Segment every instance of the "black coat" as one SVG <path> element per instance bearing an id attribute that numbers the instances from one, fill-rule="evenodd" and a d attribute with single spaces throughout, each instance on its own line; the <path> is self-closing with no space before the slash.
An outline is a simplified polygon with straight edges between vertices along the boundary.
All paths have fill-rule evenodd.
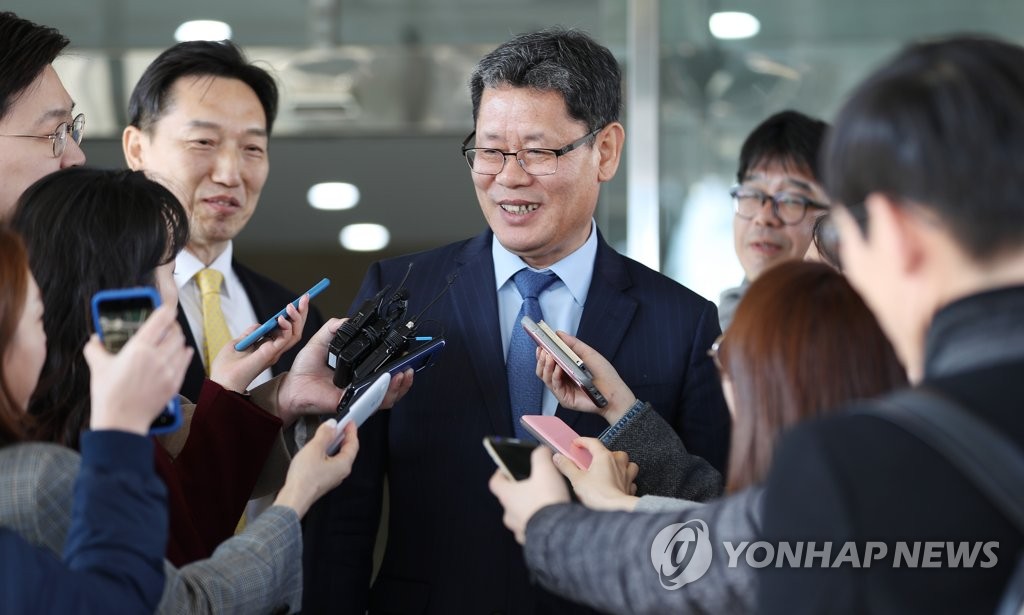
<path id="1" fill-rule="evenodd" d="M 760 613 L 992 613 L 1024 545 L 1024 535 L 962 474 L 930 446 L 885 419 L 863 415 L 841 415 L 797 427 L 785 438 L 772 468 L 765 499 L 764 539 L 770 542 L 799 540 L 834 541 L 832 559 L 844 540 L 858 541 L 863 559 L 865 541 L 887 541 L 888 557 L 865 568 L 851 567 L 798 569 L 767 567 L 760 572 Z M 979 294 L 946 307 L 937 314 L 928 335 L 924 384 L 960 403 L 1024 448 L 1024 287 Z M 990 559 L 981 547 L 973 567 L 949 567 L 945 544 L 940 551 L 941 568 L 892 567 L 897 542 L 980 543 L 997 542 L 995 567 L 982 567 Z M 920 545 L 922 562 L 926 545 Z"/>

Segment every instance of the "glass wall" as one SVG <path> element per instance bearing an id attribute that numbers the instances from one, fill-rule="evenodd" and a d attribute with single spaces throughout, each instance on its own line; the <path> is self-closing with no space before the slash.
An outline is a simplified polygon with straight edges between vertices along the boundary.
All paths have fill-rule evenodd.
<path id="1" fill-rule="evenodd" d="M 615 52 L 627 77 L 627 154 L 616 178 L 604 187 L 596 217 L 603 234 L 613 245 L 655 266 L 711 299 L 743 277 L 732 248 L 732 215 L 727 190 L 733 182 L 739 148 L 746 134 L 769 114 L 789 107 L 830 120 L 845 93 L 873 66 L 910 39 L 966 29 L 1024 41 L 1024 3 L 1019 0 L 860 0 L 493 0 L 183 0 L 162 3 L 127 0 L 6 0 L 4 9 L 63 30 L 73 45 L 57 67 L 88 122 L 85 150 L 92 164 L 121 167 L 120 136 L 129 91 L 146 63 L 174 41 L 174 29 L 188 18 L 222 19 L 233 27 L 233 39 L 275 72 L 282 85 L 282 107 L 271 148 L 272 170 L 257 212 L 236 244 L 247 260 L 279 263 L 282 272 L 336 266 L 341 281 L 352 268 L 350 285 L 357 284 L 367 260 L 444 244 L 479 232 L 484 225 L 458 145 L 472 127 L 466 78 L 478 58 L 512 34 L 558 24 L 586 29 Z M 313 211 L 306 202 L 306 191 L 317 181 L 347 181 L 357 185 L 363 197 L 355 209 L 333 212 Z M 358 256 L 337 245 L 340 227 L 355 222 L 376 222 L 391 229 L 391 244 L 380 251 Z M 743 11 L 755 16 L 761 27 L 755 36 L 736 40 L 717 39 L 709 29 L 709 16 L 720 11 Z M 342 280 L 334 291 L 341 299 L 355 291 Z M 305 288 L 310 280 L 299 277 L 292 285 Z"/>

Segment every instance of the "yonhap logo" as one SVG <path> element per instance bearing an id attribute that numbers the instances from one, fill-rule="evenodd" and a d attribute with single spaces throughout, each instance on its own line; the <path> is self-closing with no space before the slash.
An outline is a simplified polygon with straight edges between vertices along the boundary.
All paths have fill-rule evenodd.
<path id="1" fill-rule="evenodd" d="M 666 589 L 673 590 L 678 589 L 701 578 L 710 568 L 712 553 L 708 527 L 703 520 L 693 519 L 684 523 L 679 523 L 668 526 L 659 532 L 653 542 L 651 549 L 651 561 L 658 573 L 661 585 Z"/>

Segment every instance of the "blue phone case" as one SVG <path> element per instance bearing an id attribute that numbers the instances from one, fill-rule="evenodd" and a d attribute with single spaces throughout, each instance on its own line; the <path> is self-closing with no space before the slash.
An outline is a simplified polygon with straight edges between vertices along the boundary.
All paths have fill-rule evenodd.
<path id="1" fill-rule="evenodd" d="M 105 333 L 101 323 L 101 315 L 104 310 L 104 304 L 122 303 L 124 306 L 133 301 L 141 301 L 147 303 L 153 309 L 161 305 L 159 293 L 152 287 L 138 287 L 134 288 L 102 290 L 96 293 L 91 299 L 91 307 L 94 329 L 103 341 Z M 150 434 L 161 434 L 175 431 L 182 426 L 182 411 L 176 395 L 168 403 L 166 409 L 151 423 Z"/>
<path id="2" fill-rule="evenodd" d="M 237 343 L 235 346 L 235 351 L 243 351 L 258 340 L 278 327 L 277 318 L 281 316 L 287 316 L 287 311 L 285 307 L 265 322 L 258 328 Z M 329 278 L 324 278 L 305 293 L 308 294 L 311 299 L 317 295 L 330 284 Z M 297 308 L 302 294 L 290 303 Z"/>

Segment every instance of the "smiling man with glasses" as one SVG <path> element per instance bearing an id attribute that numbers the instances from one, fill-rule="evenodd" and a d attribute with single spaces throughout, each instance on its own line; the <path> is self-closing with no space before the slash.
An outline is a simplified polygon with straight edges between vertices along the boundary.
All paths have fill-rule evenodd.
<path id="1" fill-rule="evenodd" d="M 83 164 L 86 157 L 79 146 L 84 132 L 84 114 L 73 114 L 74 103 L 51 64 L 68 43 L 68 39 L 55 29 L 41 26 L 20 18 L 8 11 L 0 14 L 0 178 L 0 222 L 7 219 L 24 190 L 37 180 L 61 168 Z"/>
<path id="2" fill-rule="evenodd" d="M 736 185 L 730 191 L 734 206 L 734 248 L 745 274 L 742 285 L 723 291 L 719 304 L 720 325 L 723 330 L 727 328 L 737 305 L 749 283 L 770 267 L 787 260 L 803 258 L 811 245 L 815 220 L 829 210 L 829 202 L 818 180 L 818 152 L 828 127 L 826 123 L 794 111 L 784 111 L 767 118 L 751 132 L 742 146 Z"/>
<path id="3" fill-rule="evenodd" d="M 421 376 L 401 404 L 365 423 L 359 432 L 363 452 L 349 482 L 306 520 L 305 610 L 311 612 L 378 613 L 573 613 L 582 610 L 538 589 L 528 577 L 521 547 L 503 526 L 500 506 L 487 490 L 494 467 L 481 443 L 485 435 L 513 436 L 523 414 L 558 415 L 583 436 L 597 436 L 608 424 L 602 416 L 561 409 L 536 375 L 536 347 L 520 326 L 523 313 L 574 334 L 600 350 L 676 430 L 688 449 L 721 469 L 728 453 L 729 419 L 712 361 L 705 353 L 719 332 L 714 304 L 658 273 L 617 253 L 604 241 L 593 218 L 602 186 L 617 172 L 625 136 L 620 120 L 621 87 L 618 63 L 609 50 L 579 31 L 554 29 L 516 36 L 480 60 L 469 83 L 475 129 L 460 146 L 488 229 L 476 237 L 422 253 L 373 264 L 356 299 L 356 306 L 384 285 L 397 283 L 414 262 L 408 284 L 410 313 L 417 313 L 453 279 L 453 284 L 431 309 L 428 317 L 439 322 L 447 342 L 443 358 Z M 387 547 L 382 566 L 370 591 L 371 562 L 385 474 L 390 498 Z"/>

